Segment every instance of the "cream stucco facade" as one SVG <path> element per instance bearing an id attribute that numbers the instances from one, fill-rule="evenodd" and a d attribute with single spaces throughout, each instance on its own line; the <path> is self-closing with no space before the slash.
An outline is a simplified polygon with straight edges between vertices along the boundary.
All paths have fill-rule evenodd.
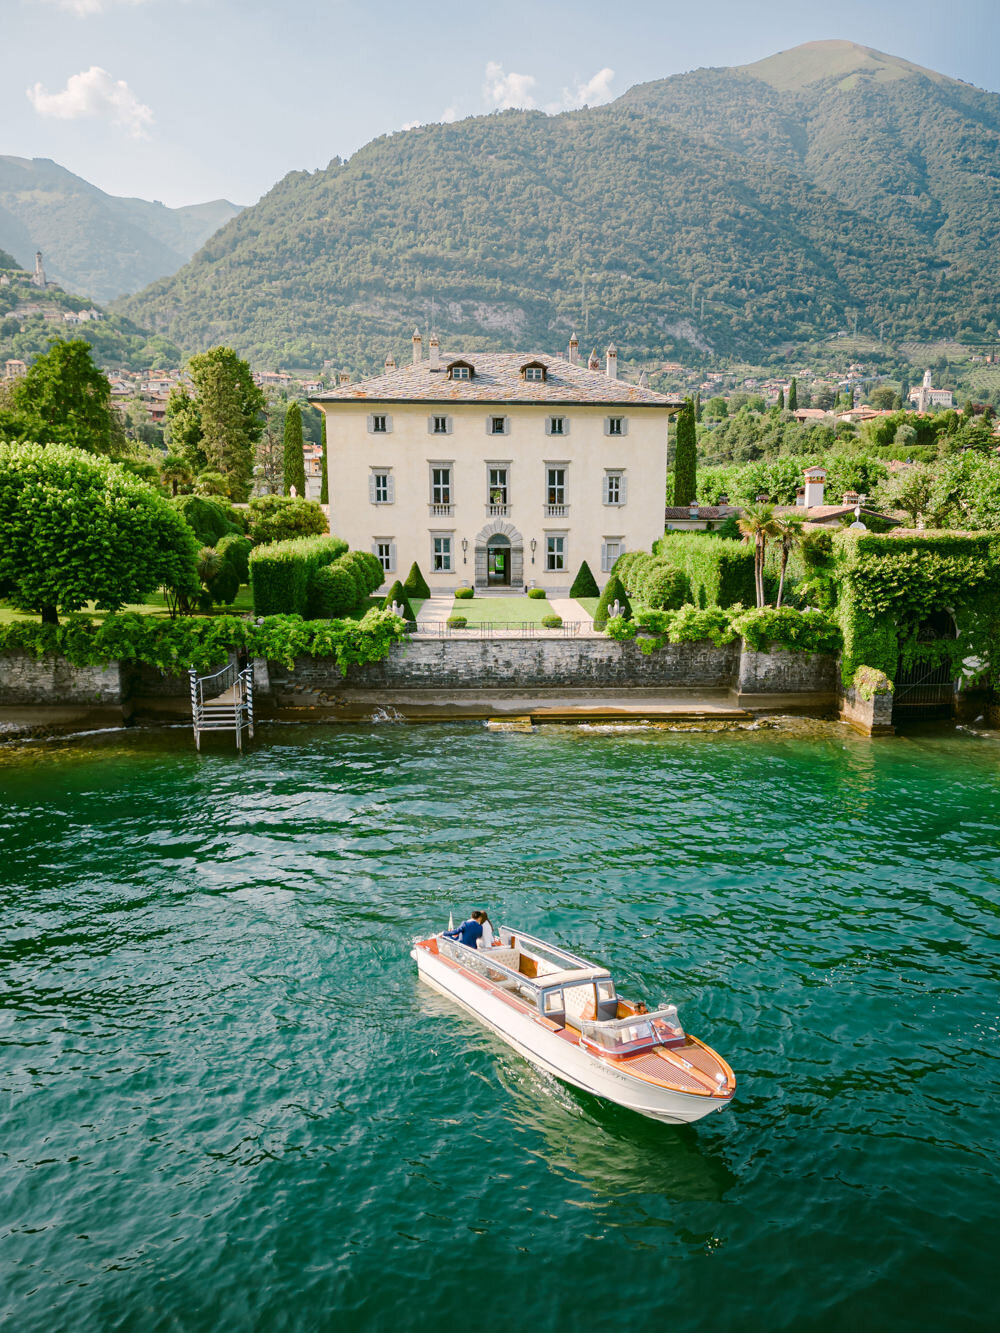
<path id="1" fill-rule="evenodd" d="M 415 560 L 433 591 L 446 592 L 467 583 L 479 588 L 539 586 L 550 592 L 566 591 L 584 559 L 600 582 L 622 550 L 647 549 L 664 530 L 668 422 L 678 403 L 556 357 L 532 358 L 545 381 L 523 381 L 523 357 L 488 354 L 464 359 L 473 367 L 471 381 L 449 380 L 447 363 L 433 369 L 426 361 L 312 400 L 326 413 L 331 532 L 382 558 L 388 581 L 406 575 Z"/>

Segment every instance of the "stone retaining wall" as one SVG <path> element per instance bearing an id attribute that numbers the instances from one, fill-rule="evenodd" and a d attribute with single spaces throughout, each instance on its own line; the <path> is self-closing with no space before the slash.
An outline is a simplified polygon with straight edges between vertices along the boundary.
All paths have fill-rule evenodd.
<path id="1" fill-rule="evenodd" d="M 781 650 L 769 652 L 756 652 L 744 647 L 740 655 L 737 686 L 741 694 L 776 694 L 811 693 L 835 696 L 838 682 L 837 657 L 831 654 L 796 652 Z"/>
<path id="2" fill-rule="evenodd" d="M 125 701 L 128 691 L 120 663 L 113 661 L 103 666 L 74 667 L 65 657 L 50 654 L 39 657 L 24 652 L 0 656 L 0 706 L 75 705 L 121 705 Z"/>

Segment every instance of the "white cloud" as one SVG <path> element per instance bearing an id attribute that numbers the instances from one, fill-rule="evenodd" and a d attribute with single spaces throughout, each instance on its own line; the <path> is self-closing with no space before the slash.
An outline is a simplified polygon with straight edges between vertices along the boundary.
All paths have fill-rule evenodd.
<path id="1" fill-rule="evenodd" d="M 613 96 L 611 85 L 615 71 L 606 66 L 585 82 L 578 83 L 574 89 L 563 88 L 561 103 L 549 105 L 546 109 L 552 112 L 575 109 L 584 106 L 597 106 L 610 101 Z"/>
<path id="2" fill-rule="evenodd" d="M 489 106 L 496 109 L 503 109 L 515 107 L 528 109 L 534 108 L 536 104 L 531 92 L 537 81 L 534 76 L 515 73 L 505 74 L 501 65 L 496 62 L 489 62 L 486 67 L 483 96 Z"/>
<path id="3" fill-rule="evenodd" d="M 123 80 L 113 80 L 110 74 L 101 67 L 93 66 L 88 70 L 70 77 L 64 90 L 54 93 L 48 93 L 40 82 L 27 90 L 27 95 L 38 114 L 59 119 L 71 120 L 89 117 L 102 117 L 123 128 L 136 138 L 144 138 L 147 128 L 153 122 L 153 111 L 135 96 Z"/>
<path id="4" fill-rule="evenodd" d="M 418 121 L 413 121 L 411 122 L 407 122 L 402 125 L 402 131 L 408 131 L 422 126 L 424 122 Z"/>
<path id="5" fill-rule="evenodd" d="M 453 105 L 444 109 L 441 115 L 441 122 L 447 124 L 454 123 L 458 118 L 458 109 Z"/>
<path id="6" fill-rule="evenodd" d="M 104 13 L 117 4 L 122 4 L 136 6 L 146 3 L 146 0 L 43 0 L 43 2 L 56 6 L 79 17 L 86 17 Z"/>

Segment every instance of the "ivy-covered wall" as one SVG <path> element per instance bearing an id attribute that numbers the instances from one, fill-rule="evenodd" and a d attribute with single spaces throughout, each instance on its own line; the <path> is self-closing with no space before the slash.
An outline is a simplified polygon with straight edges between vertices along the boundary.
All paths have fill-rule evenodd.
<path id="1" fill-rule="evenodd" d="M 816 598 L 828 601 L 843 634 L 842 674 L 845 684 L 850 684 L 861 666 L 871 667 L 894 680 L 900 659 L 905 665 L 920 658 L 929 662 L 949 661 L 956 677 L 981 678 L 996 686 L 1000 681 L 1000 536 L 994 533 L 963 533 L 936 531 L 877 534 L 845 530 L 834 535 L 827 559 L 814 570 Z M 937 612 L 947 612 L 956 622 L 958 638 L 918 642 L 920 625 Z"/>

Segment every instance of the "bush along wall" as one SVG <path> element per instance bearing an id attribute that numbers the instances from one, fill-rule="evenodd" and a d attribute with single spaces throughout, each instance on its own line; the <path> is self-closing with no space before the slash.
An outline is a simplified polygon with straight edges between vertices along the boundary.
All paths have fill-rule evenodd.
<path id="1" fill-rule="evenodd" d="M 963 677 L 967 683 L 980 677 L 996 688 L 1000 683 L 1000 538 L 997 534 L 932 531 L 895 536 L 846 531 L 834 535 L 832 557 L 824 585 L 843 635 L 842 677 L 846 685 L 856 684 L 859 670 L 868 667 L 894 681 L 899 668 L 920 660 L 932 665 L 948 661 L 955 678 Z M 922 629 L 933 617 L 952 617 L 958 637 L 922 638 Z"/>
<path id="2" fill-rule="evenodd" d="M 309 621 L 295 616 L 270 616 L 259 622 L 232 616 L 164 619 L 133 613 L 114 614 L 97 623 L 85 617 L 67 617 L 59 626 L 24 620 L 0 626 L 0 653 L 59 654 L 77 666 L 101 665 L 113 660 L 147 664 L 168 673 L 180 673 L 191 667 L 204 672 L 225 662 L 231 650 L 245 650 L 250 656 L 279 661 L 291 670 L 295 657 L 334 657 L 343 675 L 350 664 L 379 661 L 387 656 L 393 643 L 404 639 L 404 622 L 390 613 L 373 608 L 360 620 Z"/>
<path id="3" fill-rule="evenodd" d="M 307 537 L 255 547 L 249 559 L 250 581 L 255 614 L 261 616 L 284 614 L 306 615 L 309 600 L 311 577 L 318 568 L 332 563 L 347 552 L 347 542 L 335 537 Z"/>
<path id="4" fill-rule="evenodd" d="M 654 547 L 655 553 L 665 558 L 684 572 L 690 584 L 692 602 L 699 607 L 748 605 L 756 601 L 753 548 L 747 543 L 728 540 L 713 534 L 697 532 L 677 532 L 659 538 Z"/>
<path id="5" fill-rule="evenodd" d="M 701 608 L 688 604 L 676 610 L 661 611 L 644 608 L 636 611 L 632 622 L 620 617 L 608 620 L 606 631 L 609 637 L 621 640 L 634 638 L 643 654 L 650 654 L 669 644 L 706 640 L 719 647 L 742 638 L 751 650 L 765 652 L 778 650 L 827 653 L 836 653 L 842 644 L 839 626 L 829 613 L 817 610 L 801 611 L 794 608 Z"/>

